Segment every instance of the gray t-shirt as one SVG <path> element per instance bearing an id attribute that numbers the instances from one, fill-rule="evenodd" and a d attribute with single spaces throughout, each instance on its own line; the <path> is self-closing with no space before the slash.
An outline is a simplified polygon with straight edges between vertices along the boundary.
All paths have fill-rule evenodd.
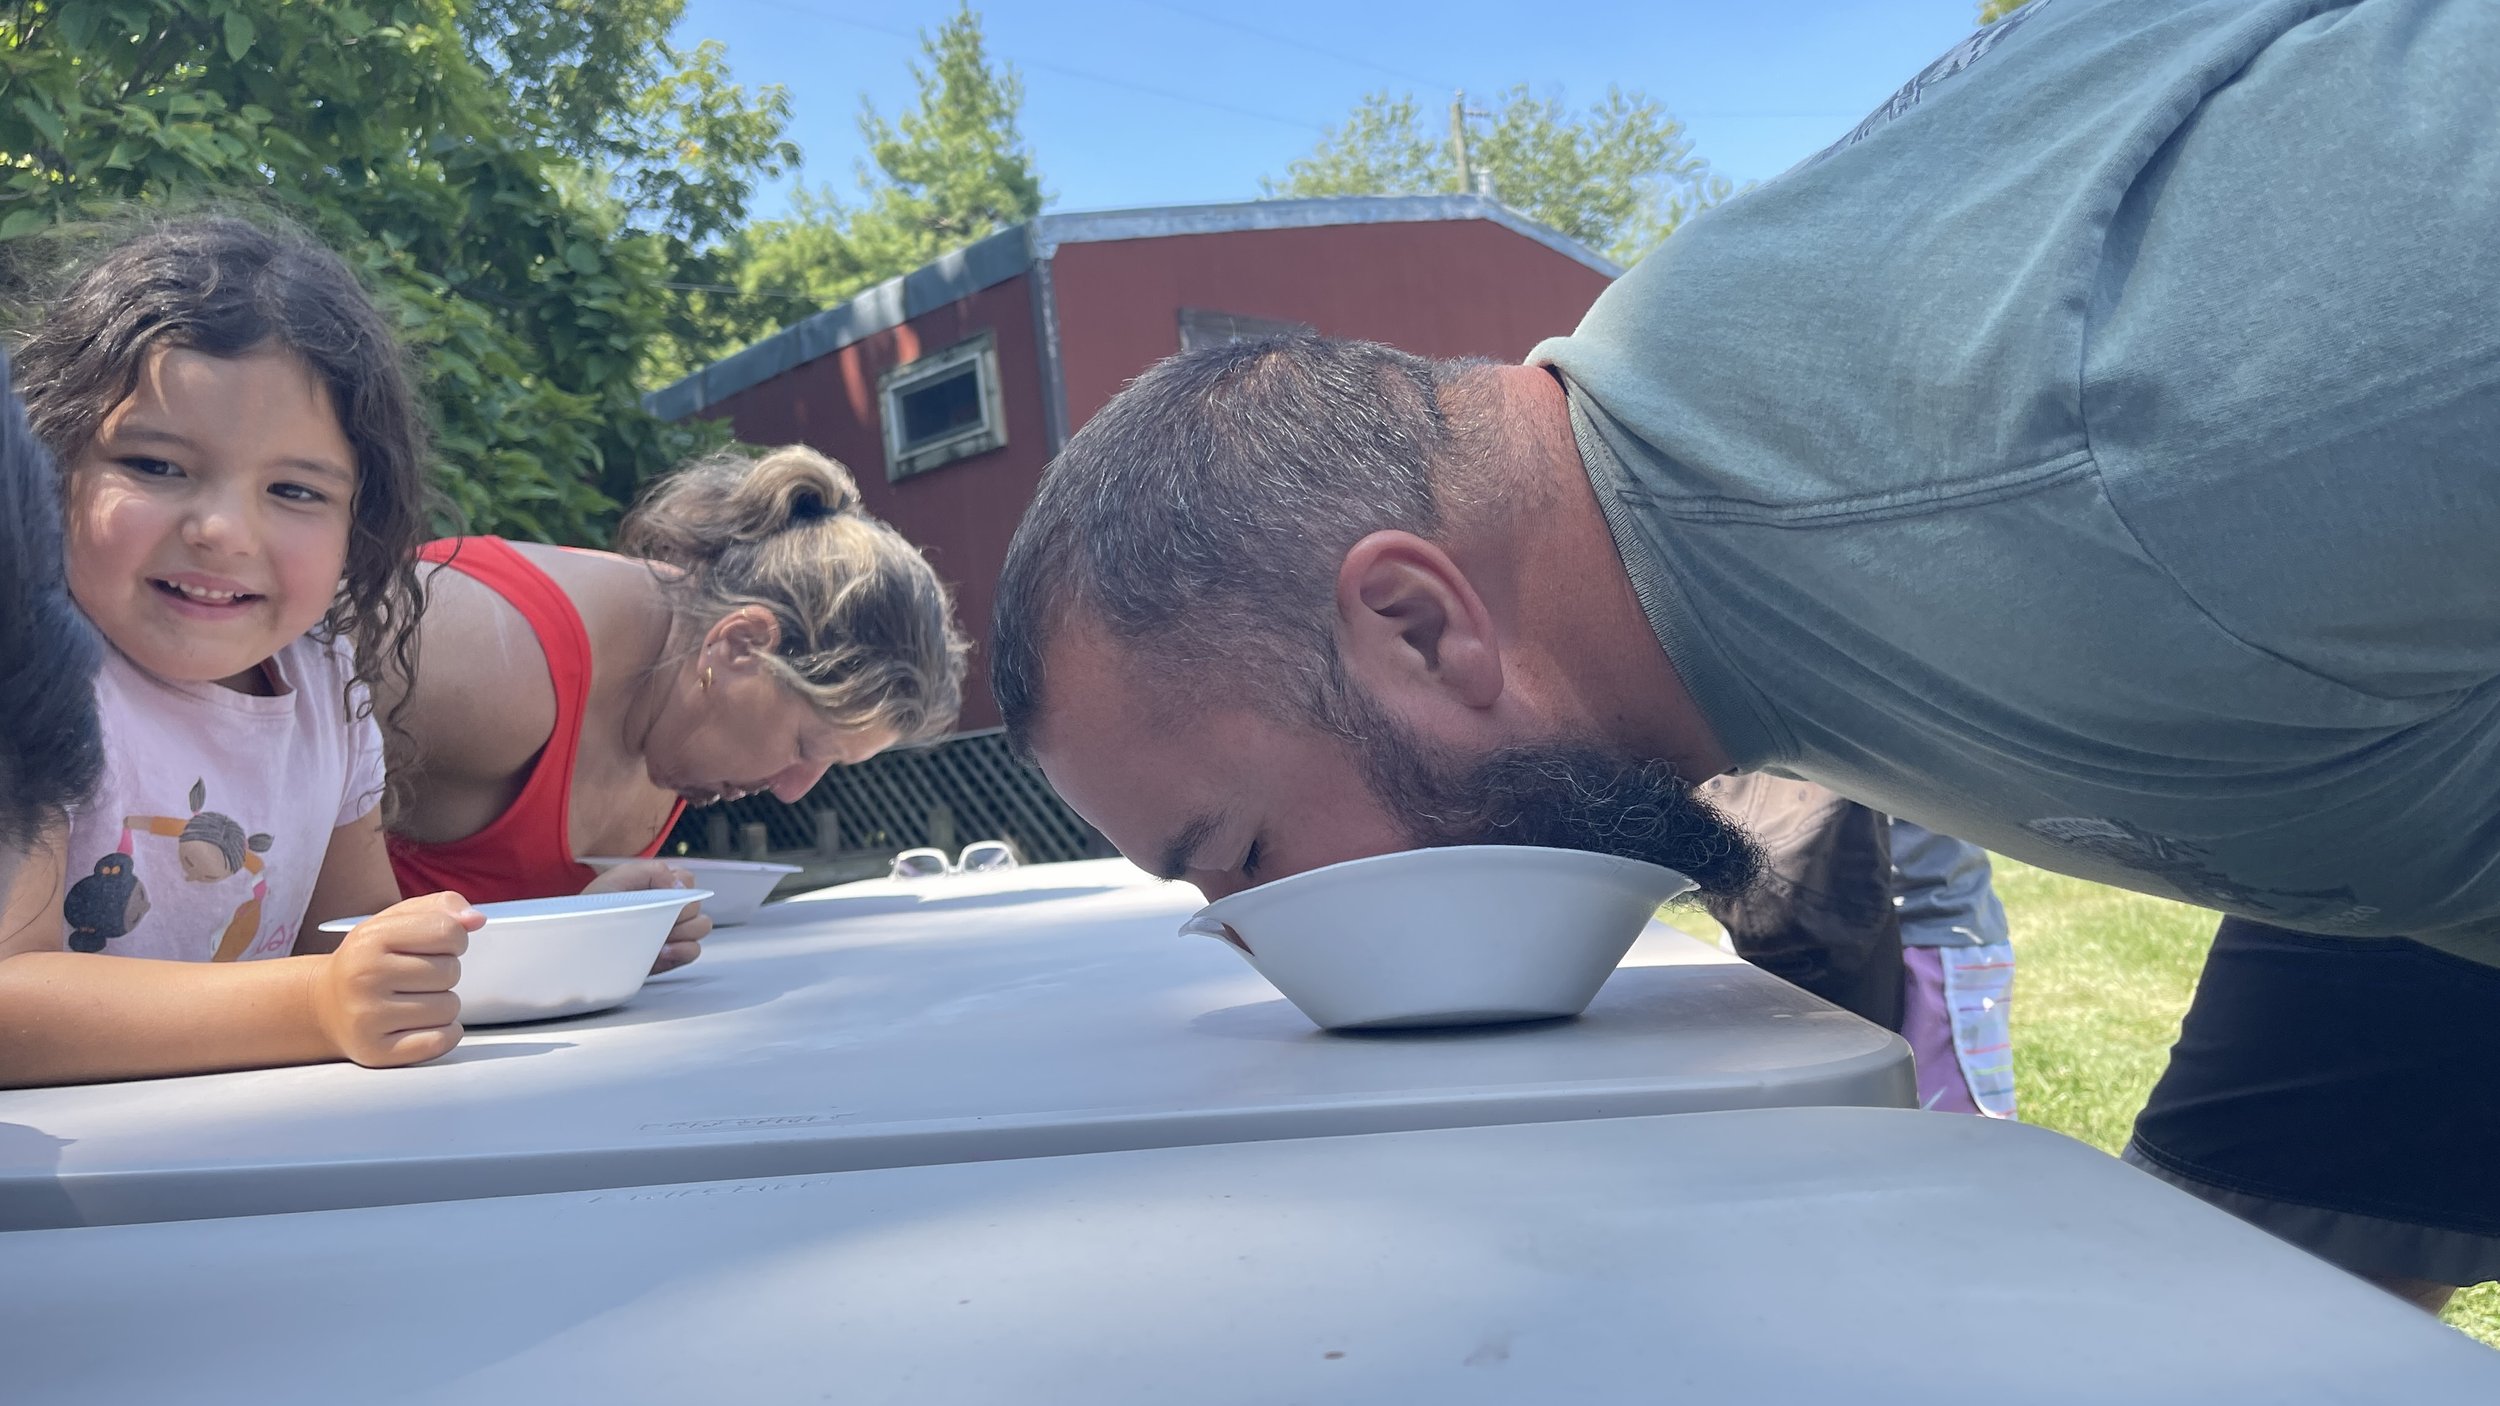
<path id="1" fill-rule="evenodd" d="M 1591 482 L 1657 636 L 1737 764 L 1807 776 L 1873 806 L 2034 863 L 2307 931 L 2411 936 L 2500 964 L 2500 0 L 2038 0 L 1954 50 L 1832 151 L 1691 224 L 1600 298 L 1579 330 L 1532 353 L 1564 375 Z"/>

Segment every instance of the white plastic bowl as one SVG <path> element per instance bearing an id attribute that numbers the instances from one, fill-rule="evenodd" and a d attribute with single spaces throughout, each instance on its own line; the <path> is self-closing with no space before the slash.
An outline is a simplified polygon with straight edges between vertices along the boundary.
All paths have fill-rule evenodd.
<path id="1" fill-rule="evenodd" d="M 1229 896 L 1200 910 L 1182 930 L 1227 940 L 1304 1015 L 1327 1030 L 1485 1024 L 1573 1016 L 1584 1010 L 1663 901 L 1696 887 L 1684 874 L 1641 861 L 1574 850 L 1490 845 L 1415 850 L 1349 861 L 1298 874 Z"/>
<path id="2" fill-rule="evenodd" d="M 658 861 L 688 872 L 712 890 L 713 898 L 704 909 L 716 927 L 741 924 L 754 918 L 782 877 L 801 872 L 801 866 L 768 862 L 658 855 Z M 579 861 L 601 872 L 640 860 L 615 857 L 591 857 Z"/>
<path id="3" fill-rule="evenodd" d="M 456 990 L 461 999 L 461 1022 L 472 1027 L 586 1014 L 622 1005 L 640 989 L 680 910 L 689 902 L 710 898 L 712 892 L 697 888 L 587 894 L 474 905 L 488 921 L 471 935 Z M 365 919 L 350 918 L 321 923 L 323 932 L 344 932 Z"/>

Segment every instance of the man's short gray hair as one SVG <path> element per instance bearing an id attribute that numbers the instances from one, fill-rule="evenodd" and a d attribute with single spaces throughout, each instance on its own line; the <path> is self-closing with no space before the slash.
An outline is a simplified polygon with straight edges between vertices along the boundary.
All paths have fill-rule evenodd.
<path id="1" fill-rule="evenodd" d="M 1304 335 L 1241 342 L 1175 356 L 1148 370 L 1087 423 L 1049 467 L 1010 548 L 996 594 L 991 677 L 1011 739 L 1028 752 L 1042 703 L 1045 651 L 1080 609 L 1122 644 L 1150 646 L 1158 674 L 1174 678 L 1222 664 L 1224 696 L 1324 719 L 1341 681 L 1336 659 L 1333 600 L 1337 570 L 1351 546 L 1373 532 L 1395 529 L 1436 536 L 1445 510 L 1435 480 L 1454 439 L 1443 396 L 1468 364 L 1426 360 L 1382 345 Z"/>

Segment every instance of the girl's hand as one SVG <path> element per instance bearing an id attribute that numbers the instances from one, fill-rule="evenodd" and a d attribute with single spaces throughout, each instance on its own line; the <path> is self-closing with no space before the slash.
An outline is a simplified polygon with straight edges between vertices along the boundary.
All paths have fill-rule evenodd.
<path id="1" fill-rule="evenodd" d="M 439 893 L 402 901 L 351 929 L 313 977 L 312 1000 L 316 1021 L 339 1055 L 367 1067 L 392 1067 L 426 1062 L 447 1053 L 462 1039 L 459 998 L 454 991 L 469 935 L 486 920 L 457 893 Z"/>
<path id="2" fill-rule="evenodd" d="M 693 875 L 657 859 L 644 859 L 613 867 L 588 884 L 583 893 L 639 891 L 675 887 L 694 887 Z M 714 926 L 697 901 L 684 906 L 651 970 L 656 975 L 694 961 L 700 954 L 700 943 Z"/>

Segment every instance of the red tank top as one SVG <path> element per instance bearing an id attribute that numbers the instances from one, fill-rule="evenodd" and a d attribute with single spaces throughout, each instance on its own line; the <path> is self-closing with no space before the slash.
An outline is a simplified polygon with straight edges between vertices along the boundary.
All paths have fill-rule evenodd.
<path id="1" fill-rule="evenodd" d="M 477 903 L 577 893 L 595 877 L 595 871 L 575 861 L 570 844 L 570 790 L 592 678 L 590 641 L 578 611 L 555 581 L 502 539 L 490 536 L 438 540 L 419 549 L 420 560 L 441 564 L 483 584 L 509 602 L 530 626 L 544 654 L 555 697 L 555 722 L 547 742 L 509 808 L 482 829 L 463 839 L 427 845 L 391 836 L 388 849 L 400 890 L 405 897 L 451 889 Z M 685 806 L 681 800 L 640 855 L 655 855 Z"/>

